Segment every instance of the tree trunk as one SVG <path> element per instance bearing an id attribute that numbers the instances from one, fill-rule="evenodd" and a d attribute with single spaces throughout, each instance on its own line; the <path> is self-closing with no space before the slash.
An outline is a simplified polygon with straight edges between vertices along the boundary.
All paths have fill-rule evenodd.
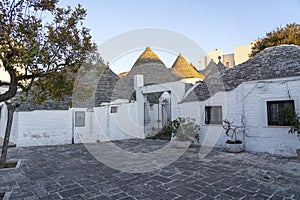
<path id="1" fill-rule="evenodd" d="M 5 166 L 6 162 L 8 146 L 9 146 L 9 142 L 11 131 L 13 119 L 14 112 L 16 108 L 16 106 L 10 103 L 6 103 L 7 107 L 7 112 L 8 110 L 7 117 L 7 123 L 5 133 L 3 144 L 0 163 L 0 168 Z"/>

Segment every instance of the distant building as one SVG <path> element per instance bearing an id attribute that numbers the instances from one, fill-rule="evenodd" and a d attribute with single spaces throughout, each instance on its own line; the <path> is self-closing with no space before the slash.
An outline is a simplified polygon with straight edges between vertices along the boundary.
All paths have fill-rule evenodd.
<path id="1" fill-rule="evenodd" d="M 212 60 L 213 61 L 216 63 L 218 63 L 219 57 L 223 55 L 222 50 L 218 49 L 213 50 L 215 51 L 207 52 L 207 55 L 203 57 L 201 57 L 199 63 L 200 61 L 200 70 L 202 70 L 206 68 Z"/>
<path id="2" fill-rule="evenodd" d="M 229 54 L 223 55 L 223 63 L 225 67 L 231 67 L 235 66 L 235 54 L 233 53 L 231 54 Z"/>
<path id="3" fill-rule="evenodd" d="M 237 65 L 243 63 L 248 60 L 250 59 L 249 54 L 251 53 L 254 42 L 250 42 L 252 43 L 246 45 L 234 47 L 234 54 L 235 64 Z"/>
<path id="4" fill-rule="evenodd" d="M 200 59 L 200 69 L 203 69 L 207 67 L 211 61 L 215 61 L 213 62 L 217 63 L 221 60 L 223 63 L 225 67 L 232 67 L 240 64 L 250 59 L 249 54 L 251 53 L 254 42 L 251 42 L 250 44 L 234 47 L 234 53 L 228 54 L 223 54 L 222 50 L 220 49 L 216 49 L 213 51 L 207 52 L 207 55 L 201 58 Z"/>

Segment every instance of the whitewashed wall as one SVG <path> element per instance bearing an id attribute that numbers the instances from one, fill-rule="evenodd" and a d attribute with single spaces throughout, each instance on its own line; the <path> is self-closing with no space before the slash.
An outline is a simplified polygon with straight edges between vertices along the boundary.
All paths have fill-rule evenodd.
<path id="1" fill-rule="evenodd" d="M 12 140 L 14 140 L 13 136 L 16 132 L 17 134 L 16 142 L 17 146 L 38 146 L 49 145 L 70 144 L 72 140 L 72 115 L 71 111 L 55 111 L 37 110 L 39 111 L 21 112 L 15 112 L 14 127 L 15 133 L 13 130 Z"/>
<path id="2" fill-rule="evenodd" d="M 181 113 L 182 113 L 181 117 L 187 118 L 191 118 L 196 120 L 196 123 L 200 124 L 200 117 L 203 115 L 200 112 L 200 102 L 194 101 L 196 102 L 187 102 L 180 104 L 180 107 L 182 111 Z"/>
<path id="3" fill-rule="evenodd" d="M 0 127 L 0 137 L 4 138 L 5 134 L 7 119 L 7 108 L 5 104 L 3 102 L 1 105 L 1 110 Z M 10 141 L 11 142 L 15 144 L 18 142 L 16 142 L 18 139 L 18 127 L 17 129 L 18 115 L 15 113 L 14 113 L 12 129 L 11 128 Z"/>
<path id="4" fill-rule="evenodd" d="M 1 115 L 0 122 L 0 137 L 4 138 L 5 131 L 6 121 L 6 117 L 7 119 L 6 114 L 7 116 L 6 112 L 6 108 L 3 102 L 2 104 L 1 102 L 0 107 L 1 105 L 1 110 L 0 117 Z"/>
<path id="5" fill-rule="evenodd" d="M 63 111 L 51 110 L 53 111 L 40 110 L 25 112 L 15 112 L 10 140 L 18 146 L 37 146 L 50 145 L 71 144 L 74 137 L 74 143 L 92 143 L 104 141 L 118 140 L 134 138 L 144 138 L 143 127 L 138 126 L 138 115 L 136 103 L 126 103 L 124 104 L 114 104 L 101 107 L 96 107 L 91 110 L 84 108 L 74 109 Z M 76 111 L 85 111 L 85 127 L 74 127 L 74 115 Z M 1 111 L 0 129 L 1 133 L 0 137 L 4 137 L 7 114 L 6 106 L 4 105 Z M 112 105 L 118 107 L 118 113 L 110 113 Z"/>
<path id="6" fill-rule="evenodd" d="M 300 139 L 295 135 L 287 134 L 290 127 L 268 126 L 267 117 L 267 109 L 266 102 L 274 100 L 289 100 L 289 94 L 291 99 L 295 101 L 295 109 L 299 114 L 300 108 L 300 77 L 297 78 L 291 78 L 272 80 L 261 82 L 252 82 L 243 85 L 245 91 L 244 96 L 246 97 L 244 101 L 244 106 L 247 122 L 247 128 L 248 128 L 246 140 L 246 150 L 253 151 L 267 151 L 271 153 L 286 155 L 296 155 L 295 150 L 296 148 L 300 148 Z"/>
<path id="7" fill-rule="evenodd" d="M 241 115 L 242 113 L 246 119 L 246 135 L 239 137 L 244 138 L 246 151 L 268 152 L 271 153 L 285 155 L 296 155 L 295 150 L 296 148 L 300 148 L 300 142 L 296 135 L 292 135 L 288 134 L 289 127 L 268 126 L 267 121 L 267 109 L 266 102 L 274 100 L 285 100 L 289 99 L 288 93 L 292 99 L 295 100 L 296 112 L 300 111 L 300 78 L 286 78 L 284 79 L 276 79 L 260 81 L 247 82 L 242 84 L 233 90 L 228 92 L 220 92 L 214 95 L 210 98 L 204 101 L 183 103 L 182 107 L 184 108 L 185 116 L 190 116 L 194 118 L 199 118 L 201 129 L 201 142 L 205 142 L 208 144 L 223 147 L 226 140 L 228 139 L 224 132 L 222 125 L 209 125 L 205 124 L 205 106 L 222 106 L 223 119 L 227 119 L 237 125 L 240 125 Z M 199 107 L 199 117 L 193 107 Z"/>
<path id="8" fill-rule="evenodd" d="M 104 141 L 120 140 L 124 139 L 137 138 L 144 138 L 144 132 L 140 132 L 141 128 L 138 124 L 138 116 L 137 107 L 136 103 L 122 103 L 118 104 L 111 104 L 100 107 L 96 107 L 91 111 L 87 112 L 86 109 L 74 109 L 74 112 L 79 111 L 85 111 L 85 127 L 75 127 L 75 143 L 92 143 Z M 116 106 L 119 111 L 116 113 L 110 113 L 112 106 Z"/>

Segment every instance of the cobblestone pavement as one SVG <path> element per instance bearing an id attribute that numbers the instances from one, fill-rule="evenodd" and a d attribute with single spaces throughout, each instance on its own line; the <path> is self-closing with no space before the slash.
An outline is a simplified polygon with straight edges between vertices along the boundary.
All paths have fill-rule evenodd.
<path id="1" fill-rule="evenodd" d="M 246 153 L 232 154 L 220 149 L 215 148 L 202 160 L 198 155 L 199 148 L 189 148 L 184 155 L 170 165 L 152 172 L 142 173 L 126 173 L 111 168 L 99 162 L 87 151 L 83 145 L 64 145 L 56 146 L 21 148 L 9 148 L 9 159 L 21 159 L 19 168 L 0 170 L 0 192 L 5 193 L 5 197 L 13 200 L 24 199 L 28 200 L 41 199 L 136 199 L 242 199 L 300 199 L 300 162 L 294 158 L 290 158 L 261 153 Z M 147 152 L 165 145 L 166 141 L 138 140 L 116 141 L 117 146 L 137 152 Z"/>

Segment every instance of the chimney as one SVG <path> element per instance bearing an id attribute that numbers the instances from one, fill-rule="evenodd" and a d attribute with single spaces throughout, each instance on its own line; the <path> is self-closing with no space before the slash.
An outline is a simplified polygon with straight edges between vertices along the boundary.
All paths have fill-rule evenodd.
<path id="1" fill-rule="evenodd" d="M 144 84 L 143 75 L 138 75 L 140 74 L 134 76 L 134 90 L 135 90 L 140 87 L 144 86 Z"/>

